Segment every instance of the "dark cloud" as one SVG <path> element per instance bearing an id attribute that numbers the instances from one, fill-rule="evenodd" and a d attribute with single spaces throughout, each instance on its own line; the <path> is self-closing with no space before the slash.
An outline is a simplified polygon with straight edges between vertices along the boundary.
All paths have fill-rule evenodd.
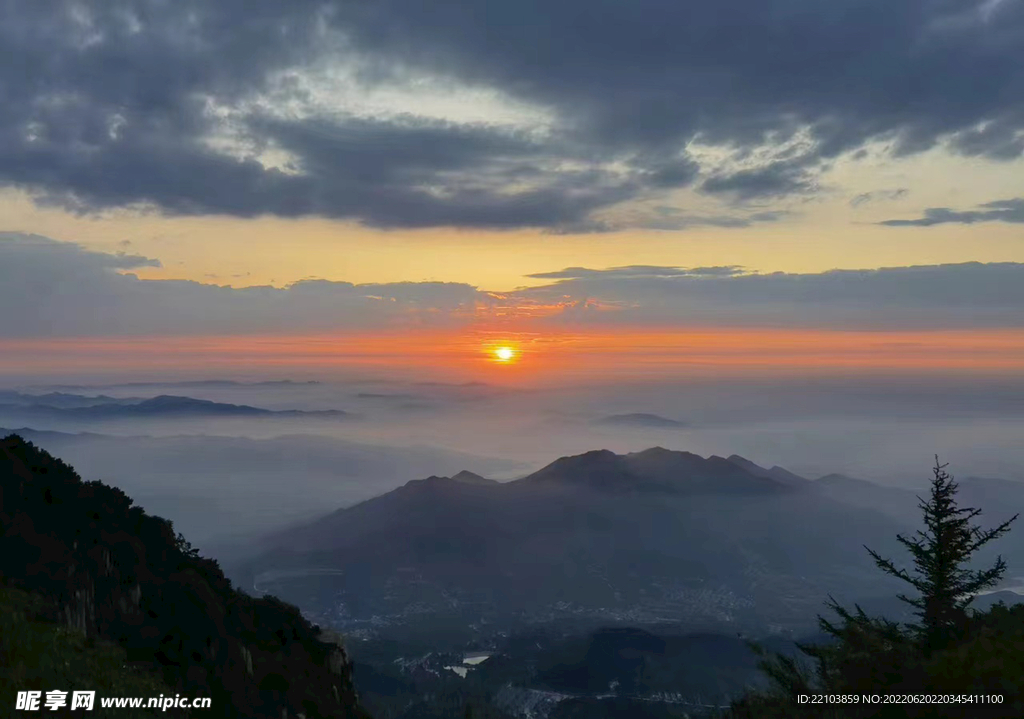
<path id="1" fill-rule="evenodd" d="M 984 123 L 983 127 L 965 130 L 957 134 L 953 141 L 953 147 L 964 155 L 986 155 L 995 159 L 1010 160 L 1019 157 L 1024 151 L 1024 134 L 1021 134 L 1019 120 L 1011 117 L 1005 117 L 994 121 Z"/>
<path id="2" fill-rule="evenodd" d="M 489 296 L 466 284 L 437 282 L 370 284 L 306 280 L 282 289 L 265 286 L 240 289 L 188 281 L 164 280 L 142 280 L 118 270 L 160 265 L 157 261 L 140 257 L 86 251 L 75 244 L 59 242 L 36 236 L 7 233 L 0 235 L 0 337 L 55 336 L 274 333 L 384 328 L 429 323 L 458 322 L 459 316 L 489 301 Z"/>
<path id="3" fill-rule="evenodd" d="M 698 175 L 700 168 L 696 162 L 687 157 L 665 161 L 653 161 L 645 164 L 647 168 L 642 178 L 655 188 L 677 188 L 686 186 L 692 183 Z"/>
<path id="4" fill-rule="evenodd" d="M 980 207 L 984 209 L 969 211 L 955 211 L 949 208 L 926 208 L 923 217 L 909 220 L 899 219 L 888 220 L 878 223 L 887 226 L 920 226 L 925 227 L 948 223 L 967 224 L 991 222 L 1024 223 L 1024 198 L 1017 198 L 984 203 Z"/>
<path id="5" fill-rule="evenodd" d="M 906 188 L 898 188 L 894 189 L 873 191 L 859 194 L 850 199 L 849 206 L 856 208 L 865 204 L 880 201 L 893 201 L 901 199 L 906 196 L 910 191 Z"/>
<path id="6" fill-rule="evenodd" d="M 77 161 L 58 146 L 27 151 L 19 158 L 8 156 L 7 170 L 32 177 L 46 174 L 46 182 L 30 183 L 39 201 L 86 213 L 100 207 L 153 204 L 170 214 L 228 214 L 245 218 L 269 214 L 287 217 L 317 216 L 358 219 L 374 227 L 462 226 L 483 227 L 556 226 L 582 220 L 591 210 L 630 198 L 641 188 L 634 180 L 611 177 L 596 170 L 585 172 L 553 171 L 541 176 L 531 189 L 508 193 L 500 165 L 534 155 L 542 163 L 546 149 L 488 131 L 413 123 L 351 121 L 343 126 L 266 124 L 262 129 L 283 148 L 300 156 L 299 175 L 265 168 L 254 160 L 231 160 L 203 147 L 154 147 L 144 140 L 82 159 L 80 169 L 65 166 Z"/>
<path id="7" fill-rule="evenodd" d="M 57 241 L 38 235 L 18 233 L 0 232 L 0 270 L 5 281 L 8 285 L 16 280 L 20 271 L 26 271 L 30 274 L 35 269 L 65 277 L 77 274 L 90 275 L 113 269 L 122 270 L 162 266 L 159 260 L 138 255 L 131 255 L 122 250 L 112 254 L 86 250 L 76 245 Z M 130 245 L 124 241 L 117 243 L 119 247 L 126 249 Z"/>
<path id="8" fill-rule="evenodd" d="M 471 3 L 467 0 L 429 9 L 409 0 L 350 5 L 339 13 L 361 48 L 369 52 L 431 66 L 471 80 L 491 83 L 561 110 L 598 139 L 619 144 L 664 147 L 696 137 L 709 142 L 743 145 L 788 139 L 808 127 L 815 157 L 833 157 L 870 139 L 889 139 L 900 154 L 926 149 L 947 133 L 961 139 L 958 149 L 971 154 L 1006 157 L 1004 132 L 1022 127 L 1022 99 L 1009 88 L 1019 88 L 1024 74 L 1024 12 L 1019 3 L 1004 2 L 986 17 L 977 3 L 960 0 L 842 0 L 838 2 L 726 0 L 714 3 L 665 3 L 654 0 L 602 4 L 599 10 L 579 0 Z M 978 123 L 996 119 L 1001 132 L 977 133 Z"/>
<path id="9" fill-rule="evenodd" d="M 454 326 L 477 319 L 480 310 L 561 305 L 565 310 L 551 321 L 618 326 L 679 325 L 933 329 L 994 326 L 1021 327 L 1024 322 L 1024 263 L 982 263 L 859 270 L 837 270 L 814 274 L 754 274 L 735 266 L 685 268 L 639 265 L 602 269 L 575 267 L 530 275 L 551 283 L 497 296 L 462 283 L 420 282 L 361 284 L 309 278 L 284 288 L 262 287 L 236 288 L 176 280 L 141 280 L 124 270 L 157 264 L 153 259 L 87 251 L 76 245 L 30 235 L 0 234 L 0 338 L 38 336 L 260 334 L 372 330 L 425 326 Z"/>
<path id="10" fill-rule="evenodd" d="M 380 227 L 403 227 L 458 225 L 483 227 L 556 226 L 583 221 L 591 210 L 631 198 L 640 189 L 639 176 L 615 177 L 598 169 L 536 171 L 552 157 L 571 156 L 572 150 L 480 127 L 407 120 L 400 122 L 351 120 L 343 126 L 327 123 L 261 123 L 261 128 L 283 148 L 302 158 L 300 165 L 305 175 L 299 180 L 285 180 L 298 193 L 288 199 L 276 214 L 310 214 L 359 218 L 367 224 Z M 530 174 L 533 189 L 508 192 L 506 186 Z"/>
<path id="11" fill-rule="evenodd" d="M 710 177 L 702 183 L 701 190 L 707 193 L 731 195 L 741 201 L 801 193 L 808 193 L 816 189 L 816 185 L 809 170 L 800 163 L 786 162 L 776 162 L 761 168 L 738 171 L 731 174 L 721 174 Z"/>
<path id="12" fill-rule="evenodd" d="M 769 3 L 741 0 L 704 3 L 626 2 L 455 0 L 441 5 L 401 0 L 366 2 L 239 0 L 160 2 L 156 0 L 11 1 L 0 7 L 0 184 L 27 189 L 37 200 L 85 212 L 139 204 L 178 214 L 318 216 L 349 218 L 379 227 L 458 226 L 601 230 L 593 211 L 697 182 L 704 191 L 742 200 L 813 191 L 827 161 L 877 140 L 898 156 L 922 151 L 947 138 L 954 152 L 1000 160 L 1021 156 L 1024 125 L 1024 3 L 1007 1 L 991 7 L 964 0 L 785 0 Z M 451 87 L 490 88 L 550 113 L 553 126 L 529 134 L 494 125 L 429 121 L 412 105 L 405 117 L 360 119 L 325 110 L 300 79 L 334 61 L 347 62 L 362 87 L 403 87 L 414 73 L 429 73 Z M 698 164 L 685 150 L 693 142 L 725 148 L 733 157 Z"/>
<path id="13" fill-rule="evenodd" d="M 210 103 L 231 107 L 266 89 L 274 73 L 307 64 L 332 48 L 318 40 L 326 17 L 322 3 L 228 3 L 64 2 L 43 11 L 38 4 L 16 2 L 5 5 L 0 41 L 3 46 L 5 103 L 0 111 L 0 182 L 28 189 L 38 201 L 82 212 L 133 205 L 153 206 L 169 214 L 223 214 L 246 217 L 268 214 L 290 217 L 309 215 L 357 219 L 374 226 L 555 226 L 584 220 L 590 210 L 629 198 L 641 190 L 642 170 L 611 178 L 592 162 L 568 172 L 545 164 L 580 157 L 573 148 L 511 136 L 509 132 L 481 126 L 459 126 L 409 117 L 400 120 L 328 119 L 272 119 L 264 112 L 251 112 L 231 121 L 219 116 Z M 682 182 L 681 166 L 666 166 L 649 181 L 671 186 Z M 270 148 L 293 158 L 283 167 L 264 166 L 255 155 Z M 231 154 L 210 144 L 226 131 L 245 147 Z M 510 185 L 531 171 L 535 179 L 526 188 L 512 191 Z"/>
<path id="14" fill-rule="evenodd" d="M 571 267 L 558 271 L 529 274 L 528 277 L 542 279 L 574 280 L 585 279 L 639 279 L 710 276 L 717 277 L 740 275 L 744 272 L 743 268 L 735 266 L 705 267 L 688 268 L 638 265 L 599 270 L 577 267 Z"/>
<path id="15" fill-rule="evenodd" d="M 670 267 L 629 267 L 604 270 L 570 268 L 557 272 L 541 273 L 533 277 L 556 280 L 555 284 L 521 291 L 521 299 L 548 302 L 561 298 L 583 305 L 592 304 L 618 307 L 614 312 L 589 312 L 584 318 L 597 323 L 644 325 L 652 323 L 749 326 L 923 329 L 990 327 L 1019 327 L 1024 325 L 1024 263 L 966 263 L 949 265 L 903 267 L 872 270 L 837 270 L 813 274 L 749 274 L 736 267 L 689 269 Z M 582 318 L 579 312 L 558 320 Z"/>
<path id="16" fill-rule="evenodd" d="M 642 229 L 672 231 L 684 230 L 694 227 L 746 228 L 758 223 L 775 222 L 790 217 L 793 213 L 781 210 L 751 212 L 747 214 L 716 215 L 689 214 L 680 208 L 662 206 L 654 208 L 653 214 L 636 214 L 621 223 L 622 227 L 633 227 Z"/>

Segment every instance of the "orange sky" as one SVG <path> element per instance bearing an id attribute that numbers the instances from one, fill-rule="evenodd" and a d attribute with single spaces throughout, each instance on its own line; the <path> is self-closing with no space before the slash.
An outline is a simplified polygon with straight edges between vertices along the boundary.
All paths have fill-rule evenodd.
<path id="1" fill-rule="evenodd" d="M 0 374 L 27 370 L 40 373 L 152 371 L 166 373 L 182 370 L 219 374 L 266 376 L 281 372 L 328 376 L 337 371 L 355 370 L 372 374 L 415 372 L 417 376 L 459 381 L 475 380 L 499 383 L 543 383 L 609 378 L 621 375 L 637 377 L 698 376 L 706 373 L 748 375 L 772 374 L 947 371 L 980 374 L 1024 373 L 1024 334 L 1015 329 L 918 332 L 741 329 L 640 329 L 587 332 L 518 332 L 480 326 L 459 330 L 337 335 L 48 339 L 0 340 Z M 497 362 L 492 350 L 502 345 L 514 348 L 518 354 L 512 362 Z"/>

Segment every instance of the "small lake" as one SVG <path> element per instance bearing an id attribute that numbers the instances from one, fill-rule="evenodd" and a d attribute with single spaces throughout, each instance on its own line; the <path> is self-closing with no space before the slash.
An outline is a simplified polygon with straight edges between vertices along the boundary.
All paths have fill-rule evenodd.
<path id="1" fill-rule="evenodd" d="M 463 658 L 463 665 L 457 665 L 447 666 L 444 668 L 454 672 L 465 679 L 470 669 L 479 664 L 487 660 L 493 654 L 489 653 L 479 652 L 473 653 L 465 654 Z"/>

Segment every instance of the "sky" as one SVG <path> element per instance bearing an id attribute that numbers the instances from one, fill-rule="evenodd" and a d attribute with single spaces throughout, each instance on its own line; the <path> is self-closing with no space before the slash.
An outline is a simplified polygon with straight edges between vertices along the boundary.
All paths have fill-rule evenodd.
<path id="1" fill-rule="evenodd" d="M 298 376 L 388 368 L 415 376 L 517 381 L 751 374 L 939 372 L 1018 377 L 1024 366 L 1024 8 L 1022 0 L 722 0 L 713 3 L 561 0 L 336 3 L 314 1 L 12 0 L 0 14 L 0 376 L 202 373 Z M 514 361 L 499 362 L 492 351 L 508 345 Z"/>

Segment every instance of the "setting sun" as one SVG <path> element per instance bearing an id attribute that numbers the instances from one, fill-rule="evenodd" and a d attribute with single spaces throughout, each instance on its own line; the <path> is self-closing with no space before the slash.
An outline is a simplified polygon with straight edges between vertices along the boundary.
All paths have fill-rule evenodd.
<path id="1" fill-rule="evenodd" d="M 502 346 L 504 347 L 499 347 L 494 350 L 494 354 L 497 359 L 502 362 L 508 362 L 513 360 L 516 356 L 516 352 L 512 347 Z"/>

